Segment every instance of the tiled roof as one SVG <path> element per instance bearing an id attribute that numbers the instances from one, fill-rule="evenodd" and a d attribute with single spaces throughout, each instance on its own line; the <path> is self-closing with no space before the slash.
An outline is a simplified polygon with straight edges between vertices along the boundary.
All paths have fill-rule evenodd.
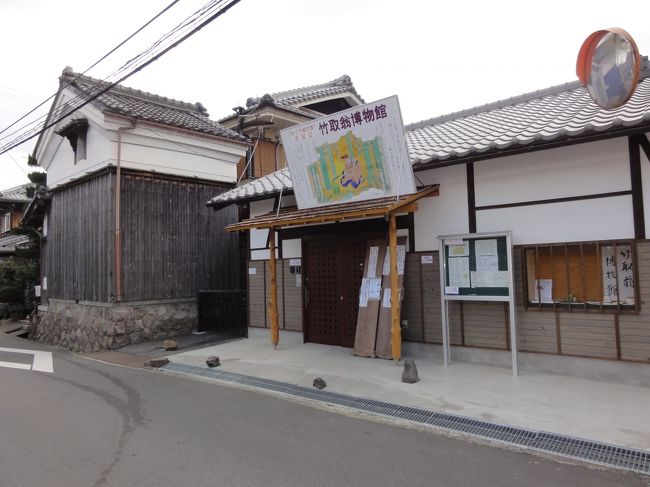
<path id="1" fill-rule="evenodd" d="M 263 107 L 268 106 L 286 110 L 297 114 L 311 118 L 316 118 L 322 115 L 301 105 L 304 104 L 315 103 L 323 99 L 333 97 L 345 93 L 353 93 L 363 104 L 363 100 L 359 95 L 354 87 L 351 79 L 348 75 L 344 75 L 329 82 L 270 94 L 266 94 L 261 97 L 254 97 L 248 98 L 245 108 L 241 108 L 237 115 L 230 115 L 221 119 L 221 121 L 227 120 L 239 115 L 246 114 Z"/>
<path id="2" fill-rule="evenodd" d="M 637 126 L 646 125 L 650 131 L 650 77 L 646 77 L 639 84 L 632 98 L 621 108 L 614 110 L 602 110 L 592 101 L 586 89 L 577 82 L 557 86 L 479 107 L 412 124 L 405 126 L 408 151 L 413 165 L 446 163 L 504 150 L 527 147 L 565 140 Z M 208 202 L 220 206 L 235 202 L 255 199 L 293 189 L 288 171 L 283 168 L 281 177 L 277 177 L 279 171 L 222 194 Z"/>
<path id="3" fill-rule="evenodd" d="M 214 197 L 207 203 L 209 206 L 222 207 L 240 200 L 248 200 L 259 199 L 282 192 L 293 192 L 293 187 L 288 168 L 283 168 L 268 175 L 254 180 L 250 182 Z"/>
<path id="4" fill-rule="evenodd" d="M 0 201 L 11 202 L 21 202 L 28 203 L 29 199 L 26 194 L 26 191 L 29 184 L 24 184 L 19 186 L 0 191 Z"/>
<path id="5" fill-rule="evenodd" d="M 638 86 L 632 98 L 622 107 L 615 110 L 605 110 L 598 107 L 591 99 L 586 89 L 577 82 L 560 86 L 461 112 L 412 124 L 405 126 L 409 154 L 413 164 L 435 162 L 458 159 L 491 152 L 545 143 L 650 123 L 650 78 L 645 78 Z"/>
<path id="6" fill-rule="evenodd" d="M 101 105 L 107 111 L 143 120 L 221 137 L 237 141 L 248 142 L 246 137 L 232 130 L 226 128 L 217 122 L 210 119 L 204 106 L 199 103 L 187 103 L 138 90 L 118 85 L 98 97 L 94 102 Z M 106 82 L 86 76 L 82 76 L 75 80 L 79 75 L 66 67 L 60 79 L 60 83 L 69 83 L 78 90 L 86 94 L 96 91 L 98 86 L 106 86 Z"/>
<path id="7" fill-rule="evenodd" d="M 15 252 L 16 248 L 29 242 L 29 237 L 25 235 L 15 235 L 11 234 L 0 238 L 0 254 L 12 254 Z"/>
<path id="8" fill-rule="evenodd" d="M 351 92 L 360 99 L 363 104 L 363 99 L 359 96 L 354 87 L 351 78 L 347 74 L 329 82 L 270 94 L 277 102 L 282 104 L 297 105 L 311 101 L 316 101 L 323 98 L 334 96 L 347 92 Z"/>

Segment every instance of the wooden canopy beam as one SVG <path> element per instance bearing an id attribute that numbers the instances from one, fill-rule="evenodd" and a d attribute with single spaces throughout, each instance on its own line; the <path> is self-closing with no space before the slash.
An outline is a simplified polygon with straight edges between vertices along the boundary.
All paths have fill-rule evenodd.
<path id="1" fill-rule="evenodd" d="M 279 322 L 277 298 L 276 262 L 275 239 L 275 228 L 269 228 L 269 241 L 270 257 L 269 261 L 270 267 L 270 283 L 271 287 L 269 307 L 271 322 L 271 341 L 276 349 L 279 342 Z"/>
<path id="2" fill-rule="evenodd" d="M 421 198 L 438 195 L 439 185 L 432 185 L 395 202 L 395 197 L 389 197 L 378 200 L 370 200 L 345 204 L 332 205 L 327 207 L 282 211 L 256 217 L 227 226 L 226 230 L 230 232 L 254 229 L 278 228 L 319 223 L 331 223 L 346 220 L 385 216 L 395 213 L 405 213 L 417 211 L 417 201 Z"/>
<path id="3" fill-rule="evenodd" d="M 401 333 L 399 320 L 400 314 L 399 288 L 398 279 L 397 233 L 396 214 L 391 212 L 389 222 L 389 241 L 390 263 L 390 284 L 391 306 L 391 341 L 392 357 L 394 361 L 399 361 L 401 357 Z"/>

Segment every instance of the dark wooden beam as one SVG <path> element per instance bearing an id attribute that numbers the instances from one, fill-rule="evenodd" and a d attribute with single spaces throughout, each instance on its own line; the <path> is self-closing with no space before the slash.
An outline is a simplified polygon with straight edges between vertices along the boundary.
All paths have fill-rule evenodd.
<path id="1" fill-rule="evenodd" d="M 474 173 L 474 163 L 469 161 L 466 165 L 467 181 L 468 214 L 468 225 L 470 233 L 476 233 L 477 230 L 476 217 L 475 184 Z"/>
<path id="2" fill-rule="evenodd" d="M 650 161 L 650 142 L 648 139 L 646 134 L 640 134 L 639 137 L 639 142 L 641 146 L 645 153 L 647 159 Z"/>
<path id="3" fill-rule="evenodd" d="M 629 158 L 632 197 L 633 217 L 635 233 L 635 239 L 645 239 L 645 222 L 643 200 L 643 194 L 642 179 L 640 159 L 640 150 L 641 144 L 639 136 L 628 136 Z"/>

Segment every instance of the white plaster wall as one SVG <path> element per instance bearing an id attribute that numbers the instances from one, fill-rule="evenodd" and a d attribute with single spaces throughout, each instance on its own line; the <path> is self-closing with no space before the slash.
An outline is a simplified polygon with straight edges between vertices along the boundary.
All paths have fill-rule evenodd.
<path id="1" fill-rule="evenodd" d="M 268 233 L 268 229 L 250 229 L 250 238 L 251 260 L 260 260 L 269 259 L 269 250 L 251 250 L 254 249 L 258 249 L 267 246 Z M 267 200 L 254 201 L 250 203 L 250 218 L 268 213 L 273 210 L 274 200 L 272 199 L 265 199 Z"/>
<path id="2" fill-rule="evenodd" d="M 301 239 L 292 239 L 290 240 L 283 240 L 282 243 L 283 258 L 302 258 L 301 245 Z"/>
<path id="3" fill-rule="evenodd" d="M 57 124 L 44 134 L 41 151 L 36 155 L 40 165 L 46 169 L 48 186 L 53 188 L 72 180 L 83 176 L 104 166 L 109 158 L 114 156 L 114 152 L 107 138 L 106 132 L 102 126 L 103 122 L 103 115 L 93 106 L 89 105 L 81 109 Z M 68 140 L 54 133 L 69 123 L 73 118 L 86 118 L 89 124 L 87 132 L 86 158 L 75 163 L 75 156 Z M 63 93 L 61 103 L 68 101 L 71 97 L 69 93 Z"/>
<path id="4" fill-rule="evenodd" d="M 192 134 L 190 132 L 138 122 L 135 127 L 122 131 L 121 164 L 124 168 L 231 183 L 236 181 L 236 164 L 246 151 L 245 145 L 224 139 Z M 103 113 L 92 105 L 88 105 L 58 124 L 44 135 L 37 157 L 40 163 L 48 172 L 48 186 L 55 187 L 109 165 L 115 165 L 117 157 L 117 128 L 132 126 L 131 121 Z M 69 119 L 84 117 L 88 119 L 87 146 L 86 159 L 75 163 L 74 154 L 67 140 L 55 134 L 54 130 L 59 129 L 68 123 Z M 71 97 L 69 93 L 64 93 L 58 103 L 63 103 Z"/>
<path id="5" fill-rule="evenodd" d="M 474 166 L 476 206 L 510 203 L 630 190 L 629 161 L 627 139 L 624 137 L 583 144 L 476 162 Z"/>
<path id="6" fill-rule="evenodd" d="M 437 237 L 441 235 L 465 233 L 469 232 L 468 221 L 468 212 L 466 182 L 466 169 L 464 165 L 457 165 L 416 173 L 416 177 L 425 184 L 440 184 L 439 196 L 421 199 L 418 203 L 418 211 L 414 213 L 415 225 L 415 251 L 425 251 L 438 249 Z"/>
<path id="7" fill-rule="evenodd" d="M 576 201 L 560 203 L 477 211 L 477 232 L 513 231 L 513 244 L 526 244 L 634 238 L 634 231 L 631 195 L 608 198 Z"/>
<path id="8" fill-rule="evenodd" d="M 158 127 L 151 130 L 143 122 L 135 130 L 122 131 L 121 167 L 147 171 L 153 171 L 168 174 L 234 183 L 237 177 L 236 170 L 237 163 L 241 157 L 245 155 L 245 146 L 232 144 L 226 141 L 196 137 L 190 134 L 184 134 Z M 111 137 L 114 147 L 112 158 L 116 158 L 117 146 L 117 132 L 111 132 Z"/>

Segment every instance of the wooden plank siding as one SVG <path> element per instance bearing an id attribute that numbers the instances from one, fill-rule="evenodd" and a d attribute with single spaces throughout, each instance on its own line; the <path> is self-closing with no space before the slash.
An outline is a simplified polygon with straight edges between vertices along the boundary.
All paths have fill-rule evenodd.
<path id="1" fill-rule="evenodd" d="M 200 289 L 212 290 L 235 289 L 240 288 L 239 248 L 238 236 L 224 231 L 225 226 L 238 221 L 237 208 L 232 206 L 216 211 L 205 206 L 206 201 L 231 187 L 210 182 L 158 177 L 124 173 L 122 177 L 121 199 L 122 285 L 122 301 L 133 301 L 175 298 L 196 297 Z"/>
<path id="2" fill-rule="evenodd" d="M 559 310 L 531 308 L 526 310 L 523 305 L 523 269 L 521 249 L 515 247 L 514 254 L 517 318 L 518 350 L 523 351 L 650 363 L 650 303 L 650 240 L 636 241 L 640 313 L 625 313 L 573 310 Z M 437 251 L 408 253 L 402 318 L 408 320 L 408 326 L 403 332 L 403 340 L 430 343 L 441 343 L 439 264 Z M 508 349 L 508 312 L 503 303 L 478 302 L 453 302 L 449 303 L 450 323 L 450 339 L 452 344 L 486 348 Z M 433 255 L 434 264 L 421 264 L 420 255 Z M 617 325 L 620 339 L 617 345 Z"/>
<path id="3" fill-rule="evenodd" d="M 518 347 L 519 351 L 632 361 L 650 363 L 650 307 L 650 249 L 650 241 L 638 241 L 636 245 L 640 295 L 640 313 L 589 312 L 530 308 L 526 310 L 523 305 L 523 275 L 520 248 L 514 248 L 515 281 L 517 297 L 517 321 Z M 401 319 L 408 321 L 402 336 L 405 341 L 441 344 L 441 311 L 438 251 L 407 253 Z M 508 350 L 509 346 L 507 306 L 503 303 L 450 301 L 449 307 L 451 345 Z M 284 269 L 284 277 L 278 276 L 279 287 L 278 294 L 282 316 L 281 327 L 298 331 L 302 329 L 302 289 L 295 287 L 295 275 L 289 273 L 288 258 L 279 267 Z M 268 270 L 264 271 L 266 261 L 249 261 L 249 267 L 257 268 L 257 274 L 249 276 L 249 313 L 251 326 L 264 326 L 268 299 Z M 421 255 L 433 256 L 433 264 L 421 264 Z M 620 343 L 616 344 L 616 330 L 618 320 Z"/>
<path id="4" fill-rule="evenodd" d="M 277 289 L 279 322 L 281 330 L 302 331 L 303 315 L 303 297 L 302 286 L 296 286 L 296 274 L 291 273 L 289 259 L 277 259 Z M 248 269 L 255 269 L 255 273 L 248 276 L 249 325 L 253 327 L 268 328 L 270 324 L 269 308 L 270 290 L 270 275 L 268 261 L 248 261 Z"/>
<path id="5" fill-rule="evenodd" d="M 48 215 L 48 230 L 44 276 L 47 276 L 47 297 L 54 298 L 101 302 L 110 302 L 114 291 L 113 278 L 113 230 L 114 226 L 113 209 L 114 173 L 105 173 L 53 193 Z"/>

